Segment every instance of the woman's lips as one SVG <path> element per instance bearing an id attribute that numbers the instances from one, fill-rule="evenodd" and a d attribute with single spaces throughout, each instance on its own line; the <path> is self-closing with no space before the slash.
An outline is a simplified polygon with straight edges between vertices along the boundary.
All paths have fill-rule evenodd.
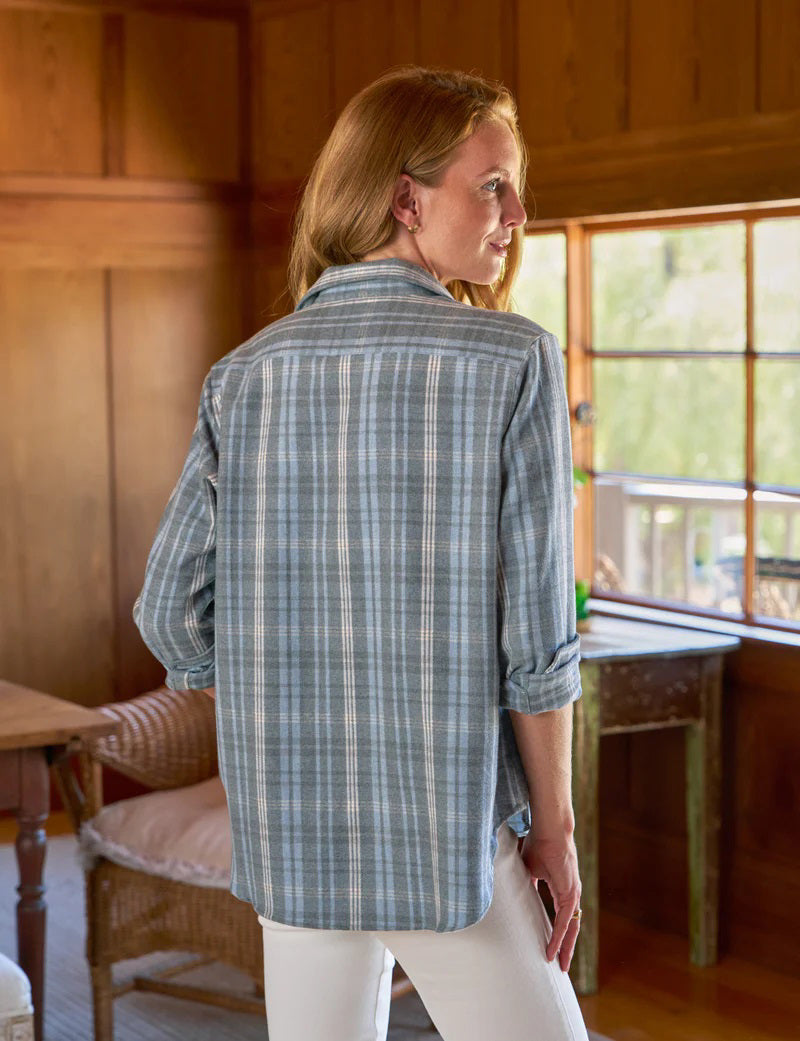
<path id="1" fill-rule="evenodd" d="M 499 255 L 503 257 L 507 257 L 507 246 L 499 245 L 495 243 L 490 243 L 491 248 Z"/>

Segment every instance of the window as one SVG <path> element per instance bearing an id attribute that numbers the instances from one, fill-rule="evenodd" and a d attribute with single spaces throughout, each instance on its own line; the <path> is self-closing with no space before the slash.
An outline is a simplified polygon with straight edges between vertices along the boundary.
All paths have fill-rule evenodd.
<path id="1" fill-rule="evenodd" d="M 565 352 L 572 414 L 582 402 L 590 402 L 595 420 L 590 427 L 573 426 L 575 460 L 591 477 L 578 496 L 576 571 L 592 579 L 592 595 L 763 625 L 800 629 L 800 207 L 795 203 L 549 223 L 527 235 L 514 297 L 516 308 L 557 335 Z"/>

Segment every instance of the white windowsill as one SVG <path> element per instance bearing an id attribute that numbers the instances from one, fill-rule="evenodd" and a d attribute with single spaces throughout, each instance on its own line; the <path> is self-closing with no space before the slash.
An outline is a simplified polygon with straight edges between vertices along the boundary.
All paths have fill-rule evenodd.
<path id="1" fill-rule="evenodd" d="M 746 639 L 800 648 L 800 634 L 785 631 L 712 618 L 708 618 L 687 613 L 668 611 L 642 606 L 595 598 L 589 598 L 588 603 L 589 610 L 594 613 L 635 619 L 731 635 Z"/>

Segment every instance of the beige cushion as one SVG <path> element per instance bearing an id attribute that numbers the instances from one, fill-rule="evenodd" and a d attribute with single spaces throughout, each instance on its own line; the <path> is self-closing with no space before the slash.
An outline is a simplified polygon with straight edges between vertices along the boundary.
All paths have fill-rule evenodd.
<path id="1" fill-rule="evenodd" d="M 81 826 L 80 843 L 85 865 L 91 865 L 99 855 L 119 864 L 151 874 L 207 887 L 228 888 L 230 883 L 231 853 L 230 823 L 224 789 L 219 775 L 205 781 L 178 789 L 152 792 L 104 806 L 94 818 Z"/>

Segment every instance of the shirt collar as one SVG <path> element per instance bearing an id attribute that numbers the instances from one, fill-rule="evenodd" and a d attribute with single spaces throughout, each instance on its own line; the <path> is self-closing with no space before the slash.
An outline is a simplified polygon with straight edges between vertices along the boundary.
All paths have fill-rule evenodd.
<path id="1" fill-rule="evenodd" d="M 406 291 L 424 295 L 424 290 L 454 300 L 452 294 L 426 268 L 402 258 L 385 258 L 376 260 L 355 262 L 327 267 L 297 303 L 295 311 L 302 309 L 316 302 L 326 290 L 332 290 L 331 296 L 347 293 L 348 289 L 358 290 L 369 288 L 369 283 L 375 283 L 374 288 L 391 292 Z"/>

